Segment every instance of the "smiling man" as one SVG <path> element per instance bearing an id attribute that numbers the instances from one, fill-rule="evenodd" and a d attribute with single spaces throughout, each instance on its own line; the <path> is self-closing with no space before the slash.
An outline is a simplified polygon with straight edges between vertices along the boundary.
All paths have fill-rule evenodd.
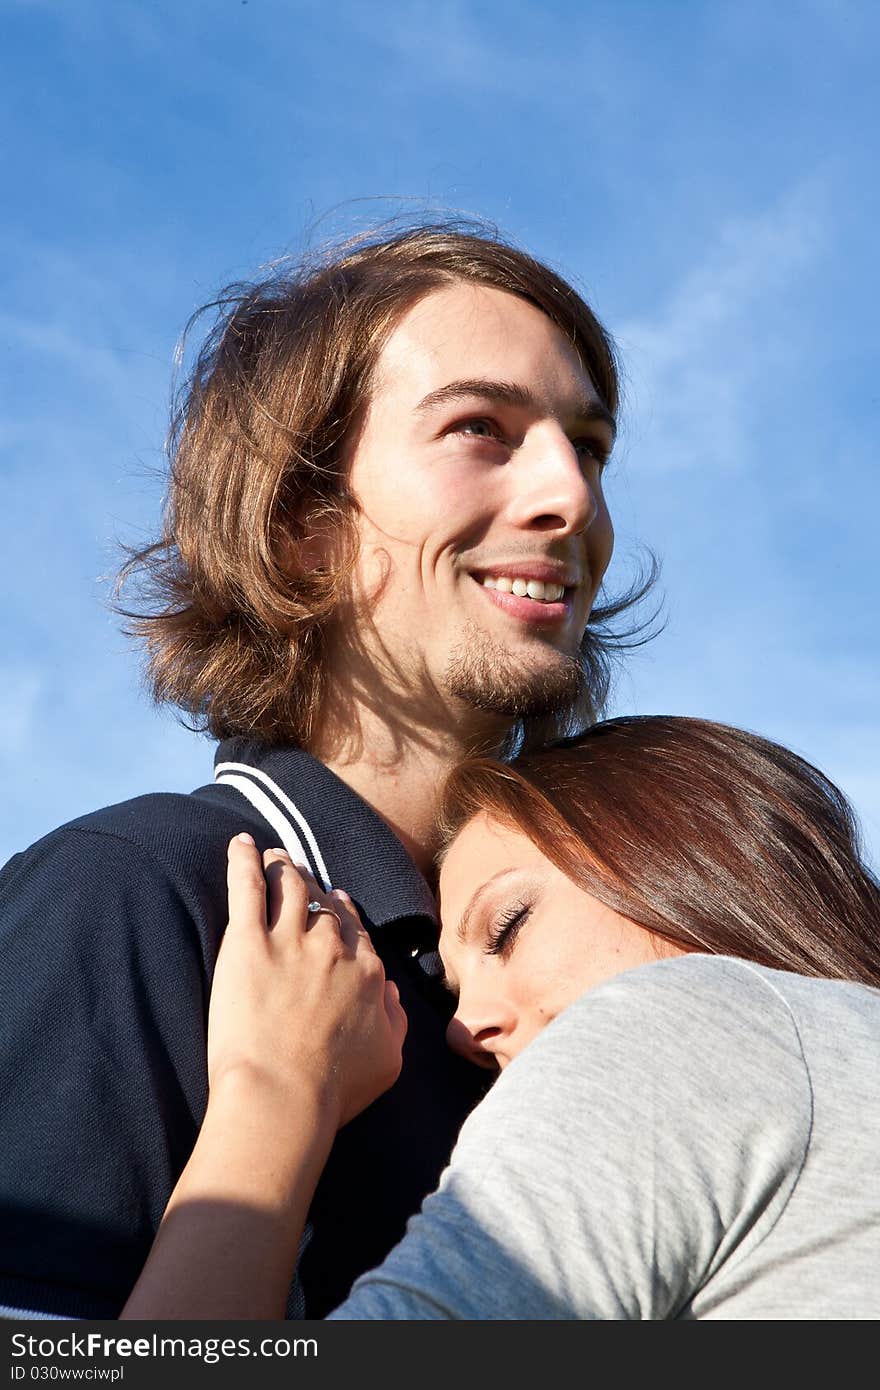
<path id="1" fill-rule="evenodd" d="M 587 304 L 555 273 L 499 239 L 434 224 L 371 240 L 226 295 L 175 415 L 165 532 L 126 568 L 143 586 L 134 628 L 146 642 L 155 697 L 178 705 L 219 741 L 213 783 L 188 795 L 154 794 L 91 814 L 56 831 L 9 862 L 0 877 L 0 962 L 6 1073 L 0 1182 L 4 1244 L 0 1304 L 39 1316 L 115 1317 L 136 1279 L 171 1190 L 192 1146 L 206 1105 L 206 1001 L 225 918 L 225 854 L 230 837 L 247 829 L 262 849 L 281 844 L 323 884 L 349 890 L 410 1019 L 402 1076 L 394 1088 L 341 1133 L 317 1194 L 289 1315 L 318 1318 L 342 1300 L 357 1273 L 380 1262 L 439 1175 L 461 1122 L 481 1092 L 478 1072 L 444 1046 L 449 1004 L 432 974 L 437 928 L 431 885 L 437 803 L 446 771 L 467 752 L 510 749 L 593 719 L 606 693 L 610 640 L 596 598 L 613 546 L 601 475 L 613 443 L 618 395 L 613 346 Z"/>
<path id="2" fill-rule="evenodd" d="M 368 404 L 342 455 L 346 482 L 357 506 L 357 553 L 348 593 L 333 622 L 325 656 L 326 690 L 310 750 L 352 785 L 394 826 L 424 870 L 431 864 L 437 786 L 448 766 L 477 744 L 498 748 L 516 721 L 560 714 L 592 700 L 580 653 L 596 593 L 610 559 L 613 535 L 602 491 L 602 471 L 614 441 L 614 418 L 573 345 L 538 306 L 492 285 L 457 280 L 429 291 L 401 316 L 378 357 Z"/>

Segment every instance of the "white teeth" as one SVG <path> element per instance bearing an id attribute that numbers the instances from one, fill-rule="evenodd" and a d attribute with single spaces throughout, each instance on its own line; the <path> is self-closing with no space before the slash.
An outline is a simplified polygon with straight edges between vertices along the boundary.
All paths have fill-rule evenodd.
<path id="1" fill-rule="evenodd" d="M 512 580 L 505 576 L 487 576 L 482 579 L 483 586 L 520 597 L 529 597 L 534 601 L 554 603 L 562 599 L 565 592 L 565 585 L 519 578 Z"/>

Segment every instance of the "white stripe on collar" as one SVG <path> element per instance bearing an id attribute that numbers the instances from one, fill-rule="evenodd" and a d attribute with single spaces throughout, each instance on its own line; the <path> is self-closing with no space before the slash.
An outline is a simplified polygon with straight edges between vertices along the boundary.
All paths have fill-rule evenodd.
<path id="1" fill-rule="evenodd" d="M 294 861 L 311 871 L 311 865 L 302 841 L 297 831 L 282 811 L 252 779 L 257 779 L 268 787 L 302 832 L 312 854 L 315 869 L 325 891 L 330 891 L 332 885 L 323 856 L 311 828 L 303 815 L 281 788 L 263 771 L 246 764 L 228 762 L 217 764 L 215 771 L 215 781 L 234 785 L 277 832 L 284 848 Z"/>

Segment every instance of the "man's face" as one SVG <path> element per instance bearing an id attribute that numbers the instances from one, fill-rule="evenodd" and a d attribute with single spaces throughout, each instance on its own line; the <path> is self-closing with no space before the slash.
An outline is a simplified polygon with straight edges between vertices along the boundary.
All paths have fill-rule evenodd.
<path id="1" fill-rule="evenodd" d="M 350 486 L 360 505 L 359 550 L 352 591 L 359 650 L 387 691 L 418 699 L 443 723 L 442 709 L 458 724 L 470 709 L 507 719 L 545 712 L 567 705 L 581 689 L 577 653 L 597 590 L 610 558 L 614 536 L 601 488 L 603 466 L 613 442 L 613 426 L 571 344 L 543 313 L 525 301 L 493 288 L 463 281 L 427 294 L 403 317 L 381 350 L 371 402 L 349 458 Z M 333 678 L 346 680 L 344 646 L 335 652 Z"/>

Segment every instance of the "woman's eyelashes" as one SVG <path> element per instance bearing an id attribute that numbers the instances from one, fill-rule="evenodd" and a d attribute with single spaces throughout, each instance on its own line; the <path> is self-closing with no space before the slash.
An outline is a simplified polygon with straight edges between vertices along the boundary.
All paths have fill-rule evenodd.
<path id="1" fill-rule="evenodd" d="M 510 905 L 500 913 L 487 931 L 487 942 L 484 954 L 506 957 L 512 949 L 519 931 L 528 918 L 532 910 L 531 905 L 523 899 Z"/>

